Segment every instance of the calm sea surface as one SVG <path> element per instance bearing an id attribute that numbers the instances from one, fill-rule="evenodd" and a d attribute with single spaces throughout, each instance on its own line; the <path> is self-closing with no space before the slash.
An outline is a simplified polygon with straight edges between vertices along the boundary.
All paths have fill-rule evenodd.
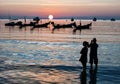
<path id="1" fill-rule="evenodd" d="M 82 30 L 81 35 L 79 31 L 76 32 L 76 35 L 73 35 L 72 30 L 74 29 L 70 28 L 62 29 L 57 30 L 57 28 L 54 32 L 54 34 L 51 33 L 50 28 L 37 28 L 32 31 L 31 30 L 30 31 L 31 27 L 23 27 L 22 29 L 18 29 L 20 28 L 16 26 L 14 27 L 5 27 L 4 24 L 10 22 L 7 20 L 0 20 L 0 38 L 3 39 L 14 39 L 21 40 L 21 39 L 25 40 L 29 40 L 44 41 L 55 42 L 53 41 L 60 42 L 68 41 L 71 42 L 83 42 L 85 40 L 90 42 L 90 40 L 94 37 L 96 37 L 98 40 L 98 42 L 120 42 L 120 22 L 119 20 L 114 22 L 110 21 L 104 21 L 100 20 L 102 21 L 93 22 L 90 20 L 83 20 L 81 21 L 82 25 L 89 24 L 91 21 L 92 23 L 92 29 L 90 30 Z M 58 19 L 56 20 L 52 20 L 56 23 L 54 24 L 69 24 L 71 21 L 70 20 Z M 43 24 L 49 21 L 49 20 L 46 19 L 39 22 L 41 23 L 38 24 Z M 78 26 L 80 22 L 79 20 L 75 20 L 75 22 L 76 22 Z M 31 23 L 29 22 L 33 20 L 27 20 L 27 23 Z M 23 21 L 24 24 L 24 21 L 22 20 L 19 21 Z"/>
<path id="2" fill-rule="evenodd" d="M 99 46 L 98 51 L 99 64 L 96 79 L 96 84 L 119 84 L 120 82 L 120 32 L 120 21 L 110 22 L 112 21 L 101 21 L 93 22 L 92 29 L 93 30 L 82 30 L 82 31 L 81 35 L 78 30 L 75 36 L 72 33 L 72 29 L 68 28 L 69 29 L 65 29 L 55 30 L 54 34 L 51 33 L 49 28 L 42 28 L 38 29 L 38 28 L 32 31 L 31 32 L 30 27 L 19 29 L 19 27 L 5 27 L 4 24 L 9 21 L 7 20 L 0 20 L 0 63 L 4 65 L 4 64 L 15 65 L 19 64 L 30 65 L 54 65 L 71 66 L 75 66 L 82 67 L 78 60 L 79 60 L 80 55 L 79 53 L 82 48 L 82 42 L 85 40 L 89 42 L 92 38 L 96 37 L 98 41 Z M 61 24 L 65 24 L 70 23 L 70 21 L 62 20 L 53 20 L 57 23 Z M 89 62 L 87 65 L 87 84 L 90 80 L 89 67 Z M 82 23 L 83 25 L 92 22 L 89 20 L 83 20 Z M 42 23 L 49 22 L 46 20 L 42 20 Z M 79 24 L 79 20 L 76 20 L 77 24 Z M 28 24 L 31 20 L 27 20 Z M 89 55 L 88 57 L 88 62 L 89 60 Z M 0 68 L 1 71 L 3 69 L 1 68 Z M 79 75 L 79 70 L 78 73 Z"/>

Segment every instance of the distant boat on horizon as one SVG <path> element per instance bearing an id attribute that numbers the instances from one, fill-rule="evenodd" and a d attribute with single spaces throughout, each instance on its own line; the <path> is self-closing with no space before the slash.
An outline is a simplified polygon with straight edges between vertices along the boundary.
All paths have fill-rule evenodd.
<path id="1" fill-rule="evenodd" d="M 111 18 L 111 21 L 115 21 L 115 18 Z"/>
<path id="2" fill-rule="evenodd" d="M 97 21 L 97 18 L 95 17 L 94 16 L 93 21 Z"/>

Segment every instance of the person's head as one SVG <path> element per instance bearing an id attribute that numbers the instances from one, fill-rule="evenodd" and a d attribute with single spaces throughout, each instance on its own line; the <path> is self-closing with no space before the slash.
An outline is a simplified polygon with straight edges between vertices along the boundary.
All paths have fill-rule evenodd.
<path id="1" fill-rule="evenodd" d="M 93 42 L 96 43 L 97 39 L 96 41 L 96 38 L 93 38 Z"/>
<path id="2" fill-rule="evenodd" d="M 86 41 L 84 41 L 83 44 L 83 46 L 88 46 L 88 42 Z"/>

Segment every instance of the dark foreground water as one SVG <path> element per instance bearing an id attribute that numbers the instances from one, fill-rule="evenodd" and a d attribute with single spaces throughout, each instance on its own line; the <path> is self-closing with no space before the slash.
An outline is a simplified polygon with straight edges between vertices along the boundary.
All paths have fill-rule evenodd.
<path id="1" fill-rule="evenodd" d="M 90 71 L 89 63 L 88 62 L 86 71 L 82 71 L 82 67 L 78 60 L 79 60 L 80 55 L 79 53 L 82 47 L 82 43 L 76 42 L 40 42 L 12 40 L 0 40 L 0 84 L 11 84 L 13 83 L 17 84 L 21 83 L 26 84 L 26 83 L 31 84 L 47 84 L 51 83 L 66 84 L 79 84 L 86 81 L 87 84 L 119 84 L 120 82 L 120 43 L 111 43 L 113 42 L 107 43 L 98 43 L 99 45 L 98 51 L 99 65 L 97 70 L 92 70 Z M 56 80 L 51 79 L 53 81 L 51 81 L 50 82 L 50 78 L 47 79 L 46 77 L 51 77 L 52 78 L 53 78 L 53 74 L 49 74 L 49 76 L 42 72 L 39 71 L 42 70 L 47 72 L 46 73 L 50 70 L 54 72 L 54 77 L 56 78 Z M 26 79 L 26 76 L 28 79 L 28 74 L 36 77 L 36 81 Z M 57 73 L 62 74 L 60 73 L 67 74 L 62 76 L 62 77 L 59 75 L 56 76 Z M 36 76 L 37 71 L 38 72 L 40 73 L 38 78 L 38 73 Z M 35 72 L 34 73 L 34 75 L 30 72 L 31 71 Z M 45 78 L 41 78 L 44 74 Z M 30 71 L 28 72 L 30 73 L 26 72 L 24 71 Z M 66 80 L 61 80 L 64 79 L 65 79 L 66 76 Z M 59 76 L 60 78 L 57 79 Z M 25 75 L 26 73 L 27 75 L 27 76 Z M 89 61 L 89 56 L 88 59 Z M 73 81 L 68 81 L 71 80 Z M 69 73 L 69 77 L 68 75 Z M 74 76 L 75 74 L 75 78 Z M 45 80 L 46 78 L 46 82 Z"/>

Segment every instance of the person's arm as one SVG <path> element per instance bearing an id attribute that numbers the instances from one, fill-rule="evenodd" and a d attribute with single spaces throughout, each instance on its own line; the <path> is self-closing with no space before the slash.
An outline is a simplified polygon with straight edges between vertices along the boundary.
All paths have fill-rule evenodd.
<path id="1" fill-rule="evenodd" d="M 87 47 L 90 47 L 91 46 L 91 42 L 90 45 L 88 41 L 87 43 Z"/>

